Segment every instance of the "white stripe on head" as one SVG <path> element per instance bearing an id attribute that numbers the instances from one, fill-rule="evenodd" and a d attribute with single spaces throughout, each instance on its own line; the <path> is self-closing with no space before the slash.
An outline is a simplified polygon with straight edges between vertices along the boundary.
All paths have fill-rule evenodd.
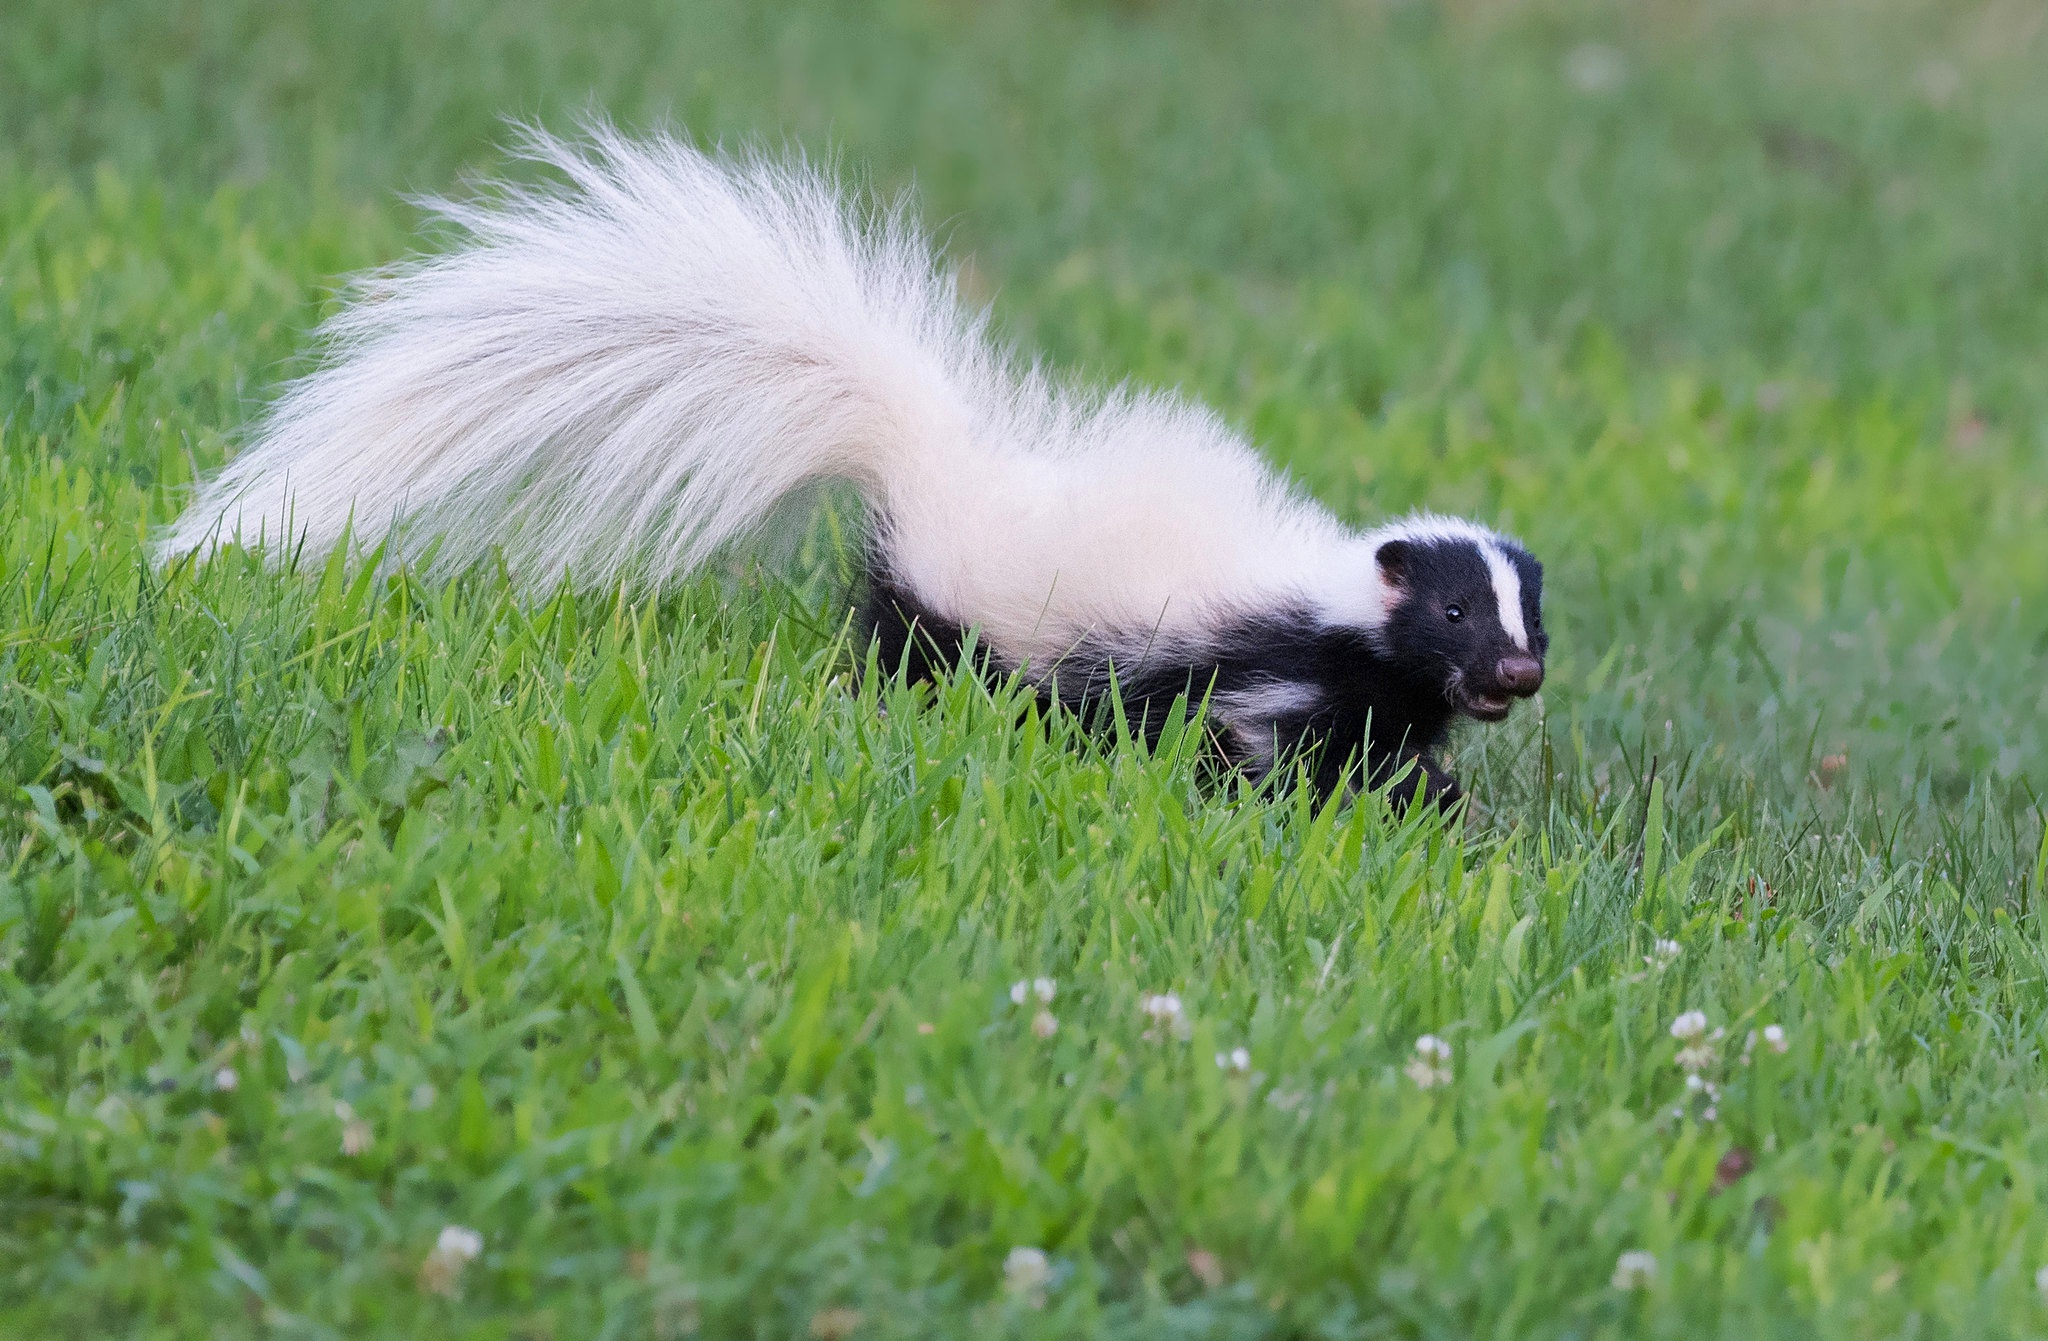
<path id="1" fill-rule="evenodd" d="M 1481 543 L 1480 548 L 1489 570 L 1498 606 L 1502 627 L 1514 644 L 1524 652 L 1530 649 L 1521 600 L 1521 583 L 1519 573 L 1496 542 L 1489 540 Z"/>

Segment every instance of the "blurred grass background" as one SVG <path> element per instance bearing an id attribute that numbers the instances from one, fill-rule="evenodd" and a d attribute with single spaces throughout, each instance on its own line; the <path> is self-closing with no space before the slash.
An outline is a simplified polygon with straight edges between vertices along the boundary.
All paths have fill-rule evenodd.
<path id="1" fill-rule="evenodd" d="M 12 2 L 0 22 L 0 817 L 4 1071 L 0 1300 L 23 1333 L 464 1328 L 483 1334 L 801 1334 L 842 1304 L 878 1335 L 988 1329 L 1249 1335 L 2038 1334 L 2042 954 L 2040 786 L 2048 761 L 2048 10 L 2035 3 L 983 3 L 732 5 Z M 830 580 L 688 592 L 647 611 L 568 600 L 521 612 L 485 577 L 444 590 L 272 576 L 237 562 L 165 582 L 140 545 L 289 371 L 341 276 L 429 244 L 404 198 L 502 168 L 506 116 L 565 127 L 586 113 L 825 155 L 885 194 L 908 188 L 1011 339 L 1099 378 L 1179 385 L 1219 406 L 1348 518 L 1433 506 L 1516 529 L 1547 562 L 1554 663 L 1542 710 L 1460 747 L 1482 808 L 1466 835 L 1201 791 L 1182 761 L 1015 743 L 1009 706 L 960 685 L 926 705 L 844 693 Z M 1070 1111 L 1025 1050 L 994 1056 L 1011 974 L 1059 975 L 1062 1049 L 1115 1036 L 1141 989 L 1179 988 L 1273 1077 L 1231 1109 L 1204 1052 L 1179 1072 L 1129 1039 L 1058 1063 L 1081 1079 Z M 1671 1014 L 1805 1022 L 1783 1095 L 1746 1090 L 1721 1126 L 1669 1126 Z M 1500 1048 L 1462 1105 L 1429 1109 L 1397 1065 L 1424 1029 Z M 460 1213 L 493 1245 L 465 1306 L 416 1288 L 434 1225 Z M 1069 1273 L 1043 1313 L 1002 1297 L 1000 1261 L 1014 1243 L 1044 1243 Z M 381 1103 L 375 1167 L 339 1160 L 326 1117 L 339 1094 Z M 1650 1297 L 1609 1287 L 1616 1251 L 1655 1240 L 1666 1266 Z M 1734 1148 L 1759 1162 L 1754 1193 L 1723 1199 L 1715 1161 Z M 896 1201 L 875 1221 L 853 1193 L 895 1160 Z M 1682 970 L 1641 981 L 1654 937 L 1683 940 Z M 1022 848 L 977 847 L 967 821 L 1008 817 Z M 1188 1264 L 1190 1244 L 1221 1253 L 1223 1286 Z M 208 1088 L 223 1064 L 250 1075 L 238 1099 Z M 897 1096 L 958 1086 L 922 1118 Z"/>

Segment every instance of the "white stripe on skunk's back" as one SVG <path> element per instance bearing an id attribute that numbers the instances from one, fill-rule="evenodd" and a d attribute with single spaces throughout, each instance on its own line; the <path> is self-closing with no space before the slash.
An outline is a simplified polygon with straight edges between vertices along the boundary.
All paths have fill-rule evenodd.
<path id="1" fill-rule="evenodd" d="M 848 479 L 879 514 L 881 558 L 931 610 L 973 626 L 1005 661 L 1047 663 L 1089 636 L 1198 638 L 1221 617 L 1294 601 L 1332 621 L 1374 627 L 1386 616 L 1373 546 L 1288 485 L 1214 415 L 1170 396 L 1066 391 L 994 349 L 900 209 L 860 212 L 806 165 L 710 156 L 672 138 L 631 141 L 598 126 L 584 149 L 532 132 L 524 148 L 569 183 L 439 207 L 469 235 L 455 250 L 372 276 L 323 332 L 324 365 L 285 391 L 249 448 L 208 484 L 160 543 L 168 556 L 239 538 L 266 541 L 272 556 L 387 540 L 389 556 L 461 569 L 497 551 L 524 586 L 671 582 L 757 530 L 781 499 L 816 479 Z"/>
<path id="2" fill-rule="evenodd" d="M 1377 624 L 1383 595 L 1371 553 L 1318 506 L 1296 494 L 1212 414 L 1162 397 L 1117 396 L 1082 416 L 1055 415 L 1029 426 L 1039 431 L 988 451 L 978 443 L 972 467 L 958 452 L 932 462 L 933 470 L 887 493 L 887 553 L 899 576 L 935 610 L 976 626 L 1005 660 L 1046 666 L 1089 637 L 1113 641 L 1198 639 L 1220 619 L 1289 602 L 1313 606 L 1333 620 Z"/>

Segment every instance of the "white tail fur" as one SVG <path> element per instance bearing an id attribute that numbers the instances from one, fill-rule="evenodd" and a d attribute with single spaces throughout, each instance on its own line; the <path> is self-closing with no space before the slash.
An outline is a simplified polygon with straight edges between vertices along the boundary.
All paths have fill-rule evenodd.
<path id="1" fill-rule="evenodd" d="M 208 486 L 160 543 L 168 557 L 229 540 L 328 551 L 350 527 L 365 542 L 391 538 L 394 558 L 414 557 L 438 537 L 440 566 L 461 568 L 498 547 L 523 583 L 545 585 L 569 571 L 585 582 L 673 579 L 756 526 L 782 497 L 814 478 L 843 477 L 880 492 L 914 452 L 963 437 L 970 411 L 954 389 L 986 384 L 994 371 L 977 321 L 954 304 L 951 283 L 897 212 L 856 219 L 816 173 L 759 159 L 722 162 L 671 139 L 632 144 L 600 127 L 590 155 L 535 131 L 524 147 L 570 179 L 572 192 L 505 191 L 493 201 L 435 204 L 472 239 L 463 249 L 373 275 L 323 331 L 326 366 L 290 387 L 263 422 L 256 443 Z"/>
<path id="2" fill-rule="evenodd" d="M 900 209 L 860 214 L 815 170 L 756 157 L 717 158 L 668 137 L 634 142 L 599 126 L 585 148 L 529 132 L 526 152 L 568 178 L 565 190 L 510 190 L 437 208 L 469 236 L 458 249 L 373 275 L 324 330 L 324 366 L 285 390 L 250 447 L 206 487 L 160 542 L 166 558 L 237 540 L 280 554 L 329 551 L 349 533 L 397 558 L 459 570 L 497 550 L 522 585 L 667 583 L 756 530 L 781 499 L 813 480 L 852 480 L 875 507 L 884 561 L 935 610 L 980 627 L 1011 663 L 1058 653 L 1095 629 L 1196 630 L 1223 605 L 1305 599 L 1336 621 L 1375 624 L 1385 601 L 1369 546 L 1289 487 L 1211 413 L 1172 398 L 1119 392 L 1096 398 L 1063 390 L 998 353 Z"/>

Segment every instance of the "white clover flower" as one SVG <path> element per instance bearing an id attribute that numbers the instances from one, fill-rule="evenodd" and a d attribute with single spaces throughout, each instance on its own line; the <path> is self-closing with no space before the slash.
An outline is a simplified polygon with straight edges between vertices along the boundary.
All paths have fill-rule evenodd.
<path id="1" fill-rule="evenodd" d="M 1425 1035 L 1415 1040 L 1415 1055 L 1403 1068 L 1405 1074 L 1420 1088 L 1426 1090 L 1449 1084 L 1454 1078 L 1450 1063 L 1452 1055 L 1451 1045 L 1435 1035 Z"/>
<path id="2" fill-rule="evenodd" d="M 1686 1089 L 1691 1092 L 1699 1092 L 1705 1090 L 1706 1082 L 1698 1074 L 1691 1074 L 1686 1077 Z"/>
<path id="3" fill-rule="evenodd" d="M 373 1143 L 373 1132 L 369 1123 L 361 1118 L 345 1119 L 341 1141 L 341 1151 L 344 1156 L 353 1157 L 366 1153 Z"/>
<path id="4" fill-rule="evenodd" d="M 1760 1039 L 1769 1051 L 1780 1054 L 1785 1053 L 1789 1047 L 1789 1040 L 1782 1025 L 1772 1024 L 1764 1027 L 1761 1032 L 1752 1030 L 1746 1036 L 1740 1059 L 1741 1063 L 1746 1066 L 1751 1064 L 1753 1053 Z"/>
<path id="5" fill-rule="evenodd" d="M 1185 1039 L 1192 1033 L 1192 1026 L 1186 1015 L 1182 1001 L 1175 992 L 1144 994 L 1140 1000 L 1140 1010 L 1151 1020 L 1154 1027 L 1145 1031 L 1143 1037 L 1149 1040 L 1157 1037 L 1160 1029 L 1168 1029 L 1177 1037 Z"/>
<path id="6" fill-rule="evenodd" d="M 1248 1049 L 1241 1046 L 1225 1052 L 1218 1052 L 1214 1058 L 1219 1069 L 1241 1073 L 1249 1072 L 1251 1059 Z"/>
<path id="7" fill-rule="evenodd" d="M 1670 1027 L 1670 1036 L 1682 1040 L 1691 1040 L 1700 1038 L 1707 1032 L 1708 1022 L 1705 1013 L 1696 1009 L 1682 1013 L 1674 1020 Z"/>
<path id="8" fill-rule="evenodd" d="M 1167 1023 L 1180 1019 L 1184 1013 L 1181 999 L 1174 993 L 1145 994 L 1140 1001 L 1140 1009 L 1157 1023 Z"/>
<path id="9" fill-rule="evenodd" d="M 1006 1283 L 1012 1288 L 1030 1288 L 1044 1285 L 1051 1279 L 1050 1260 L 1043 1250 L 1035 1247 L 1019 1246 L 1012 1249 L 1005 1258 L 1004 1269 Z"/>
<path id="10" fill-rule="evenodd" d="M 465 1262 L 473 1260 L 481 1254 L 483 1243 L 480 1233 L 463 1226 L 451 1224 L 443 1228 L 437 1238 L 436 1251 Z"/>
<path id="11" fill-rule="evenodd" d="M 1020 980 L 1013 984 L 1010 990 L 1010 998 L 1013 1003 L 1020 1006 L 1026 1003 L 1027 999 L 1034 997 L 1042 1004 L 1049 1004 L 1054 998 L 1056 991 L 1056 984 L 1053 979 L 1046 977 L 1039 977 L 1034 979 Z"/>
<path id="12" fill-rule="evenodd" d="M 431 1292 L 450 1297 L 458 1296 L 462 1269 L 481 1254 L 483 1243 L 480 1233 L 463 1226 L 451 1224 L 441 1230 L 434 1249 L 424 1259 L 418 1273 L 421 1286 Z"/>
<path id="13" fill-rule="evenodd" d="M 1033 1034 L 1040 1039 L 1050 1039 L 1058 1031 L 1058 1021 L 1050 1011 L 1041 1009 L 1034 1015 L 1030 1026 Z"/>
<path id="14" fill-rule="evenodd" d="M 1623 1252 L 1619 1255 L 1611 1280 L 1614 1289 L 1624 1291 L 1647 1288 L 1655 1276 L 1658 1264 L 1655 1255 L 1647 1251 L 1638 1249 Z"/>
<path id="15" fill-rule="evenodd" d="M 213 1084 L 215 1089 L 222 1092 L 233 1092 L 238 1089 L 239 1081 L 238 1074 L 234 1068 L 224 1066 L 217 1070 L 213 1077 Z"/>
<path id="16" fill-rule="evenodd" d="M 1019 1246 L 1012 1249 L 1006 1257 L 1004 1264 L 1005 1287 L 1007 1291 L 1035 1308 L 1042 1307 L 1045 1301 L 1045 1293 L 1052 1280 L 1052 1268 L 1049 1258 L 1040 1248 Z"/>
<path id="17" fill-rule="evenodd" d="M 1653 944 L 1652 952 L 1644 956 L 1644 963 L 1654 970 L 1661 971 L 1668 968 L 1678 960 L 1682 953 L 1682 947 L 1676 940 L 1659 938 Z"/>

